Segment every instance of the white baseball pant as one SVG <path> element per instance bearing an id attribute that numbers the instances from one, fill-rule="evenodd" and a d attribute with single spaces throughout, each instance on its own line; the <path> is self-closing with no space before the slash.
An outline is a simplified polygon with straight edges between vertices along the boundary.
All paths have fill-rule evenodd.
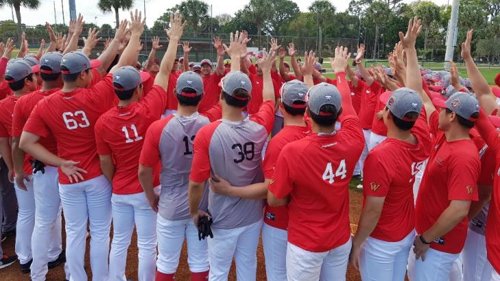
<path id="1" fill-rule="evenodd" d="M 350 238 L 349 241 L 344 244 L 329 251 L 323 252 L 312 252 L 305 250 L 290 243 L 288 243 L 286 260 L 287 278 L 288 281 L 302 281 L 306 280 L 311 281 L 318 281 L 316 280 L 326 281 L 333 280 L 338 281 L 342 281 L 346 280 L 346 274 L 350 251 L 351 251 L 352 243 Z"/>
<path id="2" fill-rule="evenodd" d="M 374 148 L 379 144 L 384 141 L 387 137 L 385 136 L 380 135 L 373 132 L 371 132 L 368 144 L 368 151 L 370 151 Z"/>
<path id="3" fill-rule="evenodd" d="M 18 205 L 18 214 L 16 228 L 15 251 L 21 264 L 25 264 L 32 260 L 31 241 L 35 220 L 35 202 L 33 188 L 33 182 L 31 176 L 28 176 L 29 180 L 23 180 L 27 188 L 27 191 L 20 189 L 15 183 L 15 188 Z"/>
<path id="4" fill-rule="evenodd" d="M 230 229 L 223 229 L 211 228 L 215 238 L 208 239 L 208 253 L 210 269 L 209 278 L 210 281 L 227 281 L 230 268 L 234 256 L 236 267 L 237 281 L 255 281 L 257 264 L 256 252 L 262 224 L 262 220 L 246 226 Z"/>
<path id="5" fill-rule="evenodd" d="M 139 262 L 138 273 L 139 281 L 153 281 L 156 269 L 155 264 L 157 254 L 156 249 L 157 240 L 156 235 L 156 213 L 151 208 L 145 195 L 142 191 L 141 193 L 123 195 L 113 194 L 111 198 L 113 222 L 113 238 L 111 246 L 109 272 L 109 281 L 127 281 L 125 274 L 126 264 L 128 248 L 130 244 L 133 231 L 135 225 L 137 232 L 138 262 Z"/>
<path id="6" fill-rule="evenodd" d="M 169 220 L 164 218 L 160 215 L 157 215 L 157 222 L 158 250 L 157 270 L 162 273 L 167 274 L 174 274 L 177 270 L 184 240 L 187 242 L 188 264 L 191 272 L 196 273 L 201 272 L 205 272 L 209 270 L 208 253 L 207 240 L 199 240 L 198 235 L 198 230 L 191 218 L 182 220 Z"/>
<path id="7" fill-rule="evenodd" d="M 457 258 L 452 265 L 448 281 L 462 281 L 463 279 L 463 269 L 462 256 L 460 253 Z"/>
<path id="8" fill-rule="evenodd" d="M 66 227 L 66 239 L 68 247 L 66 250 L 67 261 L 70 273 L 70 281 L 75 281 L 88 280 L 84 267 L 84 260 L 87 230 L 87 223 L 89 223 L 90 233 L 91 238 L 90 243 L 90 258 L 93 281 L 106 281 L 108 276 L 109 235 L 111 222 L 111 183 L 102 175 L 95 178 L 73 184 L 60 184 L 60 196 L 64 212 Z"/>
<path id="9" fill-rule="evenodd" d="M 411 281 L 449 281 L 451 271 L 456 259 L 459 257 L 459 254 L 452 254 L 439 251 L 429 248 L 425 255 L 425 261 L 422 261 L 422 259 L 416 260 L 415 255 L 411 249 L 408 262 L 408 276 Z"/>
<path id="10" fill-rule="evenodd" d="M 490 280 L 493 269 L 491 265 L 487 259 L 485 236 L 475 232 L 469 229 L 464 247 L 462 254 L 464 267 L 463 274 L 463 279 L 469 281 L 488 281 Z"/>
<path id="11" fill-rule="evenodd" d="M 48 271 L 47 263 L 56 260 L 62 251 L 61 216 L 61 205 L 59 191 L 57 168 L 46 165 L 44 174 L 40 171 L 32 175 L 33 182 L 34 196 L 36 208 L 35 213 L 35 225 L 31 239 L 32 245 L 33 262 L 31 266 L 31 278 L 33 281 L 44 280 Z"/>
<path id="12" fill-rule="evenodd" d="M 263 249 L 265 257 L 266 272 L 267 280 L 270 281 L 281 281 L 286 280 L 286 255 L 287 249 L 288 239 L 287 231 L 282 229 L 277 228 L 264 223 L 262 229 L 262 237 Z"/>
<path id="13" fill-rule="evenodd" d="M 360 272 L 363 281 L 376 281 L 381 280 L 404 281 L 406 274 L 406 270 L 409 253 L 415 237 L 414 231 L 411 231 L 406 237 L 399 241 L 395 242 L 389 242 L 369 237 L 367 239 L 363 245 L 360 257 Z"/>
<path id="14" fill-rule="evenodd" d="M 493 271 L 491 277 L 491 281 L 500 281 L 500 273 L 494 270 Z"/>
<path id="15" fill-rule="evenodd" d="M 369 150 L 368 149 L 369 142 L 370 140 L 371 130 L 367 129 L 362 129 L 365 141 L 365 145 L 363 149 L 362 153 L 356 165 L 355 170 L 353 173 L 353 175 L 362 174 L 364 166 L 364 162 L 366 159 L 368 155 Z M 356 170 L 359 169 L 359 171 Z"/>

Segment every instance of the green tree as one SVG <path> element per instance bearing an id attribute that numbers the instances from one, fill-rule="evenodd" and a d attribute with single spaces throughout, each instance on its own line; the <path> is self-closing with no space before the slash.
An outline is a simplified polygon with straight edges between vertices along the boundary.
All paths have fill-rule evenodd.
<path id="1" fill-rule="evenodd" d="M 130 9 L 133 5 L 133 0 L 99 0 L 98 5 L 99 9 L 104 12 L 107 12 L 114 11 L 115 15 L 116 27 L 118 28 L 120 22 L 119 15 L 119 9 L 127 10 Z"/>
<path id="2" fill-rule="evenodd" d="M 372 3 L 366 10 L 365 15 L 365 19 L 367 26 L 374 26 L 375 30 L 373 50 L 372 57 L 374 59 L 378 57 L 378 49 L 380 33 L 380 29 L 387 24 L 388 20 L 391 15 L 391 11 L 388 4 L 384 2 L 377 1 Z"/>
<path id="3" fill-rule="evenodd" d="M 288 25 L 292 19 L 294 19 L 300 12 L 298 5 L 294 2 L 289 0 L 272 0 L 269 9 L 273 12 L 273 16 L 269 18 L 265 23 L 265 29 L 267 33 L 275 35 L 282 35 L 282 31 L 286 25 Z"/>
<path id="4" fill-rule="evenodd" d="M 22 6 L 29 9 L 36 9 L 40 6 L 40 1 L 38 0 L 0 0 L 0 7 L 6 4 L 10 5 L 14 8 L 16 16 L 17 22 L 17 28 L 18 38 L 21 38 L 22 28 L 22 20 L 20 8 Z"/>
<path id="5" fill-rule="evenodd" d="M 424 53 L 428 52 L 427 51 L 427 47 L 428 39 L 431 29 L 432 23 L 436 21 L 439 22 L 439 18 L 441 14 L 440 11 L 440 7 L 432 2 L 428 1 L 419 1 L 413 3 L 412 7 L 415 15 L 421 19 L 424 33 Z"/>
<path id="6" fill-rule="evenodd" d="M 476 51 L 476 54 L 483 57 L 487 57 L 488 63 L 492 64 L 491 63 L 496 60 L 500 57 L 500 50 L 498 47 L 500 43 L 500 39 L 498 38 L 488 38 L 486 39 L 482 39 L 478 40 Z"/>
<path id="7" fill-rule="evenodd" d="M 199 0 L 189 0 L 181 2 L 176 8 L 187 22 L 189 28 L 193 33 L 194 37 L 198 34 L 202 28 L 203 21 L 206 21 L 208 16 L 208 4 Z"/>
<path id="8" fill-rule="evenodd" d="M 335 8 L 329 1 L 325 0 L 316 0 L 310 5 L 309 10 L 316 18 L 318 34 L 318 53 L 321 58 L 323 46 L 322 44 L 323 38 L 323 30 L 325 22 L 332 22 L 334 18 L 335 14 Z"/>
<path id="9" fill-rule="evenodd" d="M 259 49 L 262 45 L 262 39 L 261 37 L 263 29 L 267 21 L 273 16 L 273 12 L 270 8 L 272 4 L 272 0 L 250 0 L 250 3 L 243 8 L 243 13 L 246 20 L 251 23 L 254 24 L 257 30 L 258 42 Z"/>

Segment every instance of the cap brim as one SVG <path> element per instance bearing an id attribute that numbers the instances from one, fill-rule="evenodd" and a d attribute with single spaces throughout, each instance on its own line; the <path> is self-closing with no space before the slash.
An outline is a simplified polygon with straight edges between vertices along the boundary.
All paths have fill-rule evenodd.
<path id="1" fill-rule="evenodd" d="M 492 90 L 493 94 L 497 97 L 500 98 L 500 88 L 498 87 L 493 87 Z"/>
<path id="2" fill-rule="evenodd" d="M 433 103 L 435 107 L 442 108 L 447 108 L 445 100 L 441 98 L 434 98 L 432 99 L 432 103 Z"/>
<path id="3" fill-rule="evenodd" d="M 492 115 L 488 116 L 488 117 L 490 121 L 496 128 L 500 128 L 500 117 L 495 115 Z"/>
<path id="4" fill-rule="evenodd" d="M 386 105 L 392 95 L 392 92 L 391 91 L 387 91 L 383 93 L 382 93 L 379 98 L 380 102 L 384 104 L 385 105 Z"/>
<path id="5" fill-rule="evenodd" d="M 101 66 L 102 64 L 100 60 L 96 59 L 92 60 L 90 62 L 90 68 L 97 68 Z"/>
<path id="6" fill-rule="evenodd" d="M 39 73 L 40 71 L 40 65 L 38 64 L 33 66 L 32 67 L 32 72 L 35 73 Z"/>
<path id="7" fill-rule="evenodd" d="M 141 79 L 142 83 L 143 83 L 149 80 L 151 76 L 148 72 L 141 71 L 140 74 Z"/>

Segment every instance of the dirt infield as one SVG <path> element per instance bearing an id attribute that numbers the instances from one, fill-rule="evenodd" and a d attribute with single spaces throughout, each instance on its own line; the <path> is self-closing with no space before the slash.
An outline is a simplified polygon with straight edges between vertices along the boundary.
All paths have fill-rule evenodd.
<path id="1" fill-rule="evenodd" d="M 135 235 L 134 233 L 132 244 L 129 249 L 127 261 L 127 268 L 126 275 L 131 280 L 137 280 L 137 249 Z M 18 263 L 13 265 L 0 271 L 0 281 L 29 281 L 30 279 L 28 274 L 21 274 Z M 362 196 L 360 192 L 354 191 L 350 191 L 350 216 L 353 230 L 356 226 L 354 225 L 358 220 L 362 203 Z M 187 263 L 186 252 L 186 248 L 183 247 L 179 268 L 176 275 L 176 280 L 181 281 L 189 280 L 189 269 Z M 261 243 L 259 243 L 257 255 L 258 257 L 258 276 L 257 280 L 261 281 L 266 280 L 266 276 L 264 264 L 264 256 Z M 60 266 L 49 271 L 47 278 L 47 281 L 64 281 L 65 276 L 64 273 L 63 266 Z M 14 253 L 14 237 L 9 237 L 2 245 L 5 253 Z M 349 268 L 347 275 L 347 281 L 357 281 L 361 280 L 359 274 L 356 270 Z M 234 264 L 230 274 L 229 280 L 236 280 Z M 90 274 L 89 256 L 87 254 L 86 259 L 86 268 L 88 273 Z M 89 253 L 88 248 L 87 253 Z"/>

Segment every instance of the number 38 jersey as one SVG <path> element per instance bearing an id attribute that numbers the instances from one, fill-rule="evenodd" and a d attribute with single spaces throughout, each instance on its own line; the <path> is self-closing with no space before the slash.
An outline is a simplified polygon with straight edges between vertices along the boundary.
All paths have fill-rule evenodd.
<path id="1" fill-rule="evenodd" d="M 123 107 L 115 106 L 100 117 L 95 126 L 95 136 L 98 155 L 112 155 L 115 168 L 115 172 L 113 176 L 112 188 L 114 194 L 133 194 L 143 192 L 137 175 L 140 153 L 148 127 L 155 121 L 159 119 L 167 104 L 167 93 L 162 87 L 155 85 L 148 92 L 146 96 L 139 101 Z M 157 179 L 155 184 L 158 184 Z"/>
<path id="2" fill-rule="evenodd" d="M 90 88 L 78 88 L 71 92 L 65 92 L 59 91 L 47 97 L 39 102 L 31 114 L 23 130 L 34 134 L 41 137 L 46 138 L 51 134 L 56 139 L 58 154 L 60 158 L 79 162 L 78 166 L 86 170 L 88 172 L 83 174 L 84 180 L 88 180 L 96 177 L 102 174 L 96 149 L 94 133 L 94 126 L 100 115 L 112 107 L 115 99 L 115 96 L 112 83 L 112 75 L 108 74 L 105 78 Z M 69 178 L 59 171 L 59 182 L 62 184 L 70 184 Z"/>
<path id="3" fill-rule="evenodd" d="M 191 181 L 200 183 L 209 179 L 211 173 L 227 180 L 234 186 L 244 186 L 264 181 L 263 172 L 261 165 L 262 160 L 261 156 L 263 147 L 273 126 L 274 120 L 274 102 L 266 101 L 261 106 L 258 112 L 240 122 L 233 122 L 226 120 L 219 120 L 203 128 L 198 132 L 194 144 L 194 158 L 190 177 Z M 216 194 L 210 190 L 208 208 L 214 220 L 213 226 L 222 229 L 230 229 L 249 225 L 262 219 L 263 213 L 263 200 L 253 200 Z"/>
<path id="4" fill-rule="evenodd" d="M 301 248 L 313 252 L 322 252 L 330 250 L 346 243 L 350 237 L 349 206 L 349 184 L 355 166 L 361 154 L 364 144 L 364 140 L 359 120 L 355 115 L 347 115 L 341 124 L 341 129 L 329 135 L 312 134 L 302 139 L 287 144 L 280 153 L 269 189 L 277 198 L 289 197 L 290 201 L 288 205 L 289 216 L 288 233 L 288 241 Z"/>

